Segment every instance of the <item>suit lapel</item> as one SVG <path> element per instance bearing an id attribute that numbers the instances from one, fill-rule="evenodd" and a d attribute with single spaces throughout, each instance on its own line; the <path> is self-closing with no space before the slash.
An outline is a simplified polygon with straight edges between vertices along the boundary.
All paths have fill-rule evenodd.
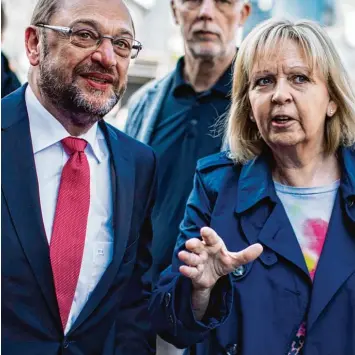
<path id="1" fill-rule="evenodd" d="M 351 274 L 355 273 L 355 221 L 351 219 L 351 216 L 348 210 L 348 206 L 343 208 L 342 198 L 340 193 L 338 193 L 333 210 L 333 214 L 331 218 L 326 240 L 320 257 L 315 276 L 312 294 L 308 319 L 308 326 L 310 330 L 319 316 L 334 296 L 338 290 Z"/>
<path id="2" fill-rule="evenodd" d="M 114 218 L 115 248 L 113 261 L 119 266 L 122 260 L 124 253 L 130 230 L 134 200 L 135 182 L 135 166 L 131 152 L 128 149 L 120 140 L 115 131 L 109 126 L 105 124 L 101 124 L 106 137 L 111 154 L 115 178 L 113 190 L 115 192 L 114 207 Z"/>
<path id="3" fill-rule="evenodd" d="M 49 247 L 45 232 L 41 210 L 38 184 L 28 118 L 24 96 L 26 87 L 23 87 L 9 98 L 3 102 L 2 115 L 4 121 L 13 122 L 2 130 L 2 182 L 5 199 L 19 239 L 30 266 L 42 292 L 45 300 L 59 327 L 60 321 L 54 286 L 49 254 Z"/>
<path id="4" fill-rule="evenodd" d="M 79 327 L 95 309 L 103 298 L 107 293 L 117 273 L 123 257 L 125 250 L 130 230 L 134 199 L 134 193 L 135 177 L 134 164 L 131 153 L 122 143 L 113 129 L 108 126 L 102 121 L 99 125 L 103 130 L 110 152 L 114 174 L 111 173 L 114 196 L 113 222 L 114 232 L 114 249 L 112 261 L 106 270 L 77 319 L 70 330 L 69 334 Z"/>

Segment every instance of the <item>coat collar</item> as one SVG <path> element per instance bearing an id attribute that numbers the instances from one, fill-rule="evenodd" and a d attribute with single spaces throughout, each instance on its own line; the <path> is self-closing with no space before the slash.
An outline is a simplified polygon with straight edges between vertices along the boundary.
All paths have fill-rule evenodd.
<path id="1" fill-rule="evenodd" d="M 271 161 L 269 154 L 265 152 L 260 155 L 259 156 L 243 165 L 241 171 L 238 185 L 237 200 L 235 211 L 239 214 L 244 212 L 252 207 L 262 200 L 269 199 L 274 202 L 278 201 L 274 186 L 270 169 Z"/>
<path id="2" fill-rule="evenodd" d="M 278 201 L 271 172 L 271 168 L 272 160 L 269 152 L 265 152 L 254 159 L 248 162 L 242 167 L 238 186 L 237 201 L 235 209 L 237 213 L 242 213 L 254 206 L 259 202 L 265 199 L 269 199 L 274 202 Z M 342 176 L 340 186 L 344 199 L 350 203 L 355 201 L 355 146 L 353 147 L 343 147 L 339 148 L 338 155 L 342 170 Z"/>

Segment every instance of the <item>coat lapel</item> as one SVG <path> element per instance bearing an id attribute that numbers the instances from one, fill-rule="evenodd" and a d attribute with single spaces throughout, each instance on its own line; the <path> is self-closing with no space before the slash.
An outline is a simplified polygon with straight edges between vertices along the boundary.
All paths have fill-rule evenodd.
<path id="1" fill-rule="evenodd" d="M 243 231 L 250 244 L 258 242 L 264 246 L 264 251 L 260 257 L 261 261 L 266 265 L 270 266 L 275 263 L 278 259 L 277 255 L 281 256 L 299 268 L 309 277 L 309 275 L 303 255 L 296 237 L 289 222 L 286 214 L 281 203 L 276 203 L 273 208 L 269 205 L 268 207 L 265 205 L 266 201 L 263 206 L 259 206 L 253 213 L 241 215 L 240 220 Z M 268 212 L 269 210 L 269 216 L 267 216 Z M 262 222 L 264 218 L 265 223 Z"/>
<path id="2" fill-rule="evenodd" d="M 281 256 L 291 262 L 301 270 L 309 277 L 309 275 L 302 252 L 282 204 L 276 194 L 271 174 L 269 156 L 265 153 L 243 166 L 239 180 L 236 213 L 240 215 L 240 222 L 244 233 L 250 244 L 259 242 L 266 247 L 260 258 L 263 263 L 270 266 L 278 260 L 277 255 Z"/>
<path id="3" fill-rule="evenodd" d="M 82 311 L 70 330 L 70 334 L 81 325 L 83 322 L 95 309 L 103 298 L 107 293 L 117 273 L 123 257 L 130 231 L 132 212 L 133 210 L 135 177 L 134 162 L 131 153 L 120 140 L 120 138 L 114 130 L 103 122 L 99 124 L 103 131 L 109 147 L 114 173 L 113 181 L 114 201 L 113 221 L 114 233 L 114 247 L 113 258 L 111 263 L 106 270 Z"/>
<path id="4" fill-rule="evenodd" d="M 308 319 L 308 326 L 310 330 L 318 318 L 342 285 L 355 271 L 355 152 L 344 148 L 341 155 L 343 163 L 343 175 L 341 185 L 335 201 L 326 239 L 321 256 L 320 257 L 315 275 Z"/>
<path id="5" fill-rule="evenodd" d="M 24 97 L 26 85 L 2 102 L 2 116 L 3 120 L 2 139 L 2 182 L 5 199 L 7 204 L 20 242 L 47 304 L 59 327 L 60 321 L 54 286 L 49 254 L 49 247 L 45 232 L 40 205 L 39 190 L 29 125 L 27 110 Z"/>

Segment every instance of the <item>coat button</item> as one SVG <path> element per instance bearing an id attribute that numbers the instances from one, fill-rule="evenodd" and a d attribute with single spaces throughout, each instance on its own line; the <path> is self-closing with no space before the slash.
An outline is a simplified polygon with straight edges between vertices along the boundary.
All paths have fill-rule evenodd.
<path id="1" fill-rule="evenodd" d="M 241 265 L 235 269 L 232 273 L 235 277 L 240 277 L 244 275 L 246 271 L 246 269 L 245 265 Z"/>
<path id="2" fill-rule="evenodd" d="M 170 324 L 173 325 L 174 325 L 174 320 L 172 315 L 169 315 L 168 319 Z"/>
<path id="3" fill-rule="evenodd" d="M 237 344 L 234 344 L 227 346 L 226 351 L 226 355 L 237 355 L 238 349 L 238 348 Z"/>
<path id="4" fill-rule="evenodd" d="M 348 203 L 348 207 L 352 207 L 354 204 L 354 200 L 350 200 Z"/>
<path id="5" fill-rule="evenodd" d="M 62 346 L 63 344 L 63 348 L 67 349 L 69 347 L 70 343 L 71 342 L 67 339 L 69 338 L 64 338 L 63 341 Z"/>
<path id="6" fill-rule="evenodd" d="M 165 302 L 165 306 L 168 307 L 170 305 L 171 297 L 171 293 L 167 293 L 164 298 Z"/>

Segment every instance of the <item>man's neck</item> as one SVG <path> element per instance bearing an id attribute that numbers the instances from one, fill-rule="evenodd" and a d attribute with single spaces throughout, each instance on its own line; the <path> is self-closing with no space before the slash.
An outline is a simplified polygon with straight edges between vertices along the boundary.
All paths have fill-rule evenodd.
<path id="1" fill-rule="evenodd" d="M 63 110 L 59 107 L 53 104 L 49 101 L 45 99 L 44 95 L 42 95 L 37 85 L 34 85 L 29 79 L 29 84 L 34 94 L 43 107 L 56 119 L 58 120 L 70 135 L 76 137 L 86 133 L 92 127 L 95 122 L 93 121 L 89 124 L 85 126 L 79 126 L 72 123 L 76 121 L 80 121 L 81 119 L 70 117 L 75 114 L 67 111 L 68 110 Z"/>
<path id="2" fill-rule="evenodd" d="M 229 56 L 222 57 L 218 58 L 193 58 L 191 54 L 186 53 L 184 60 L 185 62 L 183 74 L 186 81 L 190 83 L 193 88 L 196 92 L 202 92 L 208 90 L 213 87 L 220 78 L 231 64 L 235 55 L 235 53 Z"/>

